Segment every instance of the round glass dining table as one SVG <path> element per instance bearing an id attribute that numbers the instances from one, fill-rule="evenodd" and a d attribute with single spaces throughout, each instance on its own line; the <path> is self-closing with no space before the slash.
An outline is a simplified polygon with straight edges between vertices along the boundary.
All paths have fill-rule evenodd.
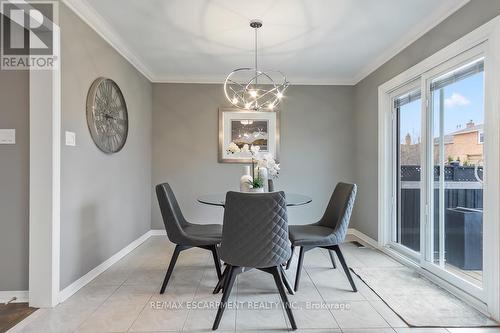
<path id="1" fill-rule="evenodd" d="M 225 201 L 226 193 L 213 193 L 215 194 L 210 194 L 199 196 L 197 199 L 198 202 L 209 205 L 224 207 L 225 205 Z M 298 206 L 307 204 L 311 202 L 312 198 L 305 195 L 292 193 L 285 193 L 286 199 L 286 205 L 290 207 L 293 206 Z"/>

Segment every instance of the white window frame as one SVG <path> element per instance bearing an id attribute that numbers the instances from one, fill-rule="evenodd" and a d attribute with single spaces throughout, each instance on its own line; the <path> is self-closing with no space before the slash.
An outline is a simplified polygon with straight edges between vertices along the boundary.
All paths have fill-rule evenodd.
<path id="1" fill-rule="evenodd" d="M 391 92 L 389 96 L 390 100 L 391 113 L 391 132 L 392 132 L 390 140 L 392 141 L 391 146 L 392 144 L 391 161 L 392 169 L 389 177 L 391 177 L 390 186 L 394 195 L 391 198 L 391 217 L 394 221 L 398 221 L 398 209 L 397 186 L 397 180 L 395 176 L 398 173 L 396 161 L 392 158 L 397 156 L 395 150 L 398 149 L 399 143 L 399 139 L 393 130 L 397 124 L 397 118 L 395 113 L 396 111 L 394 107 L 394 100 L 406 92 L 413 91 L 420 88 L 420 78 L 406 83 Z M 397 237 L 394 224 L 390 222 L 389 226 L 390 230 L 390 235 L 386 244 L 384 244 L 402 253 L 410 259 L 417 262 L 420 261 L 421 252 L 415 251 L 398 243 L 397 242 Z"/>
<path id="2" fill-rule="evenodd" d="M 379 86 L 378 127 L 379 138 L 378 183 L 378 243 L 381 249 L 393 256 L 400 256 L 390 249 L 393 207 L 392 152 L 393 147 L 392 128 L 392 116 L 391 93 L 408 83 L 419 79 L 422 85 L 422 117 L 426 118 L 427 105 L 426 96 L 429 72 L 440 65 L 479 46 L 485 57 L 485 73 L 500 73 L 500 15 L 446 47 L 387 82 Z M 485 163 L 488 169 L 484 184 L 485 191 L 483 225 L 484 240 L 483 251 L 484 255 L 483 286 L 484 294 L 481 295 L 458 289 L 452 284 L 436 277 L 432 279 L 490 315 L 500 321 L 500 186 L 500 157 L 500 112 L 495 111 L 500 109 L 500 75 L 485 75 L 485 112 L 484 131 L 486 144 L 484 145 Z M 427 195 L 421 206 L 421 218 L 427 221 L 426 217 L 430 212 Z M 427 135 L 423 135 L 422 145 L 426 146 L 428 142 Z M 422 149 L 423 155 L 427 149 Z M 428 175 L 422 175 L 425 180 Z M 421 249 L 426 245 L 421 243 Z M 427 123 L 428 119 L 423 119 Z"/>
<path id="3" fill-rule="evenodd" d="M 424 141 L 425 143 L 425 149 L 423 149 L 423 161 L 426 157 L 426 167 L 424 171 L 422 179 L 424 179 L 425 183 L 430 184 L 434 182 L 434 173 L 425 171 L 433 170 L 433 159 L 426 156 L 427 152 L 432 152 L 433 146 L 433 131 L 432 127 L 433 117 L 429 110 L 431 102 L 430 84 L 432 80 L 450 71 L 450 69 L 455 69 L 467 64 L 474 60 L 484 57 L 486 53 L 485 43 L 482 43 L 457 55 L 445 62 L 433 68 L 421 75 L 423 94 L 430 101 L 423 108 L 427 110 L 423 116 L 427 130 Z M 436 275 L 444 279 L 449 281 L 471 295 L 483 301 L 486 299 L 486 295 L 484 286 L 480 287 L 470 282 L 450 273 L 437 268 L 433 263 L 432 252 L 433 245 L 431 240 L 433 240 L 433 226 L 424 224 L 430 221 L 423 218 L 421 225 L 421 235 L 425 234 L 423 246 L 427 255 L 421 262 L 421 266 Z M 434 187 L 429 187 L 422 197 L 424 206 L 422 209 L 428 213 L 428 216 L 434 216 Z M 444 231 L 444 225 L 445 219 L 443 210 L 440 210 L 441 215 L 439 219 L 440 229 Z M 444 233 L 439 234 L 440 240 L 440 252 L 444 252 Z M 440 200 L 439 206 L 444 208 L 444 196 L 440 196 Z M 444 181 L 444 172 L 440 177 L 440 181 Z M 483 266 L 483 275 L 488 269 Z M 441 189 L 444 189 L 444 183 L 441 183 Z M 485 192 L 485 197 L 490 194 Z M 488 69 L 485 63 L 485 71 Z M 483 222 L 487 218 L 483 216 Z M 485 110 L 485 121 L 486 119 L 486 108 Z M 439 264 L 444 265 L 444 261 Z M 483 256 L 483 264 L 485 259 Z"/>

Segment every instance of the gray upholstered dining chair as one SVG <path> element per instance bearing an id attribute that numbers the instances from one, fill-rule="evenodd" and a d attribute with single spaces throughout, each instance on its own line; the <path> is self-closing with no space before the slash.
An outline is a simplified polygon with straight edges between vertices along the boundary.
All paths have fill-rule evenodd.
<path id="1" fill-rule="evenodd" d="M 156 186 L 156 192 L 161 212 L 168 238 L 172 243 L 176 244 L 167 272 L 162 285 L 160 293 L 164 293 L 180 252 L 193 247 L 197 247 L 211 251 L 213 256 L 216 271 L 220 280 L 221 274 L 220 262 L 217 251 L 217 245 L 221 242 L 222 234 L 222 224 L 212 224 L 202 225 L 190 223 L 184 218 L 174 194 L 168 182 Z"/>
<path id="2" fill-rule="evenodd" d="M 226 265 L 223 281 L 223 294 L 213 326 L 213 331 L 218 328 L 235 280 L 236 276 L 248 268 L 255 268 L 273 275 L 275 283 L 279 292 L 293 330 L 297 328 L 290 305 L 283 286 L 283 270 L 282 265 L 287 261 L 291 254 L 290 243 L 288 235 L 288 224 L 285 194 L 282 192 L 262 193 L 257 194 L 253 193 L 227 192 L 226 196 L 222 240 L 220 247 L 220 256 Z"/>
<path id="3" fill-rule="evenodd" d="M 294 247 L 300 247 L 294 290 L 297 291 L 298 289 L 303 262 L 305 252 L 318 247 L 328 249 L 334 268 L 336 267 L 331 250 L 336 253 L 354 292 L 358 291 L 356 287 L 339 245 L 345 240 L 346 235 L 350 219 L 356 196 L 357 188 L 356 184 L 338 183 L 331 197 L 325 212 L 320 221 L 316 223 L 307 225 L 290 225 L 289 232 L 292 247 L 291 250 L 292 254 L 287 265 L 289 268 L 293 255 Z"/>

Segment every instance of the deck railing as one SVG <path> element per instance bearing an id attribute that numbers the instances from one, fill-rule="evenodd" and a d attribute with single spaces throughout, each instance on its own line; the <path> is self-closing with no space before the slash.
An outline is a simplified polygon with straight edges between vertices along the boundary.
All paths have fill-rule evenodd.
<path id="1" fill-rule="evenodd" d="M 476 175 L 476 167 L 472 166 L 456 166 L 450 165 L 444 167 L 444 171 L 445 181 L 466 182 L 478 182 Z M 401 168 L 401 181 L 421 181 L 421 166 L 415 165 L 402 165 Z M 440 170 L 440 166 L 435 166 L 433 172 L 434 170 L 434 180 L 439 181 Z M 477 175 L 481 181 L 483 178 L 483 167 L 477 167 Z"/>
<path id="2" fill-rule="evenodd" d="M 400 209 L 401 221 L 401 242 L 406 246 L 414 250 L 418 251 L 420 246 L 420 210 L 421 188 L 421 167 L 414 165 L 405 165 L 401 167 L 401 185 Z M 483 205 L 483 197 L 482 184 L 478 179 L 482 181 L 483 177 L 483 168 L 478 166 L 477 171 L 474 166 L 445 166 L 444 172 L 445 180 L 444 185 L 445 205 L 445 209 L 461 207 L 478 209 L 482 209 Z M 440 169 L 438 165 L 434 169 L 434 196 L 438 198 L 440 184 L 439 179 Z M 434 220 L 438 222 L 439 216 L 439 200 L 434 200 Z"/>

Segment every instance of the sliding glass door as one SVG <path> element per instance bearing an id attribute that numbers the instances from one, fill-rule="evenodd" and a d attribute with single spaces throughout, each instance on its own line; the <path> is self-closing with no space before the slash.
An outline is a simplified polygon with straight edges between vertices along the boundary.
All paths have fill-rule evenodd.
<path id="1" fill-rule="evenodd" d="M 392 217 L 390 246 L 426 269 L 478 298 L 483 297 L 483 183 L 485 171 L 484 154 L 485 137 L 484 86 L 484 59 L 481 52 L 469 52 L 443 63 L 414 81 L 399 88 L 391 94 L 392 118 Z"/>
<path id="2" fill-rule="evenodd" d="M 480 57 L 450 68 L 443 67 L 444 73 L 429 79 L 429 99 L 430 129 L 429 156 L 432 160 L 430 200 L 429 247 L 427 261 L 433 264 L 429 268 L 446 272 L 480 287 L 482 286 L 483 252 L 483 190 L 484 156 L 484 59 Z"/>

